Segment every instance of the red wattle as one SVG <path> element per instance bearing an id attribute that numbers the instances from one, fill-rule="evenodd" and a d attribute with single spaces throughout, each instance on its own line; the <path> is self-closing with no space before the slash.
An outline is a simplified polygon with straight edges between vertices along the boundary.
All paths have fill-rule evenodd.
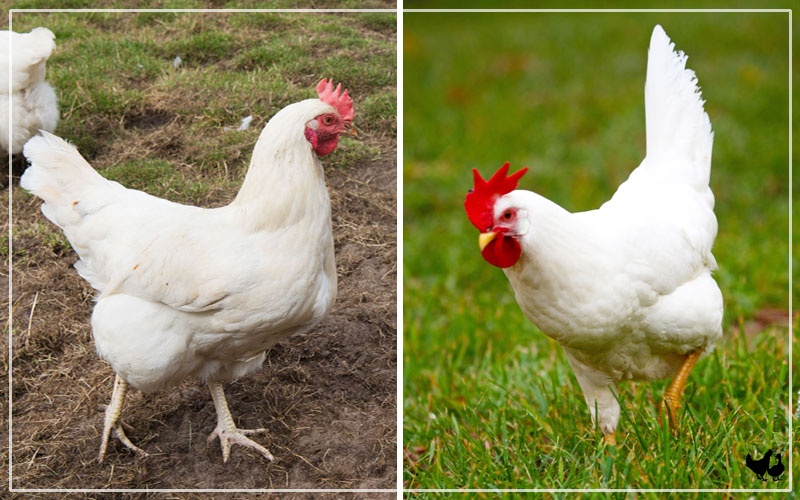
<path id="1" fill-rule="evenodd" d="M 337 146 L 338 142 L 338 135 L 334 135 L 334 136 L 328 139 L 320 141 L 318 143 L 314 149 L 318 156 L 324 156 L 329 154 L 334 151 Z"/>
<path id="2" fill-rule="evenodd" d="M 503 235 L 499 235 L 485 247 L 481 253 L 485 260 L 496 267 L 505 268 L 511 267 L 517 262 L 521 255 L 521 246 L 515 238 L 509 237 Z"/>
<path id="3" fill-rule="evenodd" d="M 329 154 L 335 150 L 338 144 L 338 134 L 331 135 L 323 134 L 321 139 L 319 134 L 316 130 L 307 127 L 305 130 L 305 136 L 311 145 L 316 154 L 321 157 Z"/>

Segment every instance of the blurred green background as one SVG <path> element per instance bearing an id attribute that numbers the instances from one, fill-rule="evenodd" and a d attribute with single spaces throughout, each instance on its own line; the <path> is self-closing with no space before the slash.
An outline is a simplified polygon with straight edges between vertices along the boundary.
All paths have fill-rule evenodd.
<path id="1" fill-rule="evenodd" d="M 404 228 L 404 440 L 406 448 L 406 487 L 615 487 L 750 487 L 743 457 L 758 442 L 780 447 L 789 421 L 771 419 L 766 437 L 762 426 L 769 413 L 788 405 L 789 201 L 789 13 L 543 13 L 404 13 L 403 224 Z M 504 162 L 532 168 L 519 184 L 575 211 L 594 209 L 607 200 L 645 156 L 644 83 L 649 40 L 654 24 L 661 24 L 678 48 L 689 55 L 688 66 L 696 71 L 715 134 L 711 186 L 716 196 L 719 231 L 714 251 L 720 267 L 716 275 L 725 299 L 725 337 L 713 355 L 701 361 L 690 380 L 686 403 L 707 428 L 709 443 L 686 450 L 668 440 L 653 446 L 657 430 L 637 428 L 658 426 L 652 413 L 667 381 L 621 385 L 623 412 L 619 431 L 637 434 L 636 443 L 623 442 L 612 459 L 596 450 L 587 409 L 561 350 L 524 318 L 502 271 L 487 264 L 478 253 L 477 232 L 463 214 L 464 193 L 472 186 L 472 167 L 489 176 Z M 673 474 L 678 463 L 660 459 L 649 469 L 622 467 L 624 456 L 698 452 L 720 450 L 716 465 L 707 461 L 680 479 Z M 576 453 L 572 471 L 560 474 L 551 467 L 567 449 Z M 639 421 L 624 411 L 646 411 Z M 771 374 L 754 377 L 767 362 Z M 605 473 L 594 462 L 611 461 Z"/>

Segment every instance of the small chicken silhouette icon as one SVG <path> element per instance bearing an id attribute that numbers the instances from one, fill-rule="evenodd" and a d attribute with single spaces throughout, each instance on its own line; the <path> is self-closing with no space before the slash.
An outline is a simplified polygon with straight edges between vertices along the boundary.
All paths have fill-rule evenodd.
<path id="1" fill-rule="evenodd" d="M 764 474 L 768 471 L 770 464 L 770 458 L 774 450 L 769 449 L 761 459 L 754 460 L 749 453 L 746 456 L 746 466 L 752 470 L 760 480 L 766 481 Z"/>

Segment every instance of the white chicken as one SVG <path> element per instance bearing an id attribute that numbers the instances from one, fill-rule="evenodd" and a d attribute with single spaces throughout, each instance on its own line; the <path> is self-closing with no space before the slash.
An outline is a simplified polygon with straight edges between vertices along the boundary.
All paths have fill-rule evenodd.
<path id="1" fill-rule="evenodd" d="M 687 377 L 700 355 L 709 351 L 722 333 L 723 296 L 711 275 L 717 265 L 711 251 L 717 231 L 713 196 L 709 184 L 713 135 L 694 72 L 685 67 L 687 57 L 675 48 L 661 27 L 656 25 L 650 43 L 645 91 L 647 156 L 609 201 L 596 210 L 573 214 L 536 193 L 515 189 L 526 168 L 508 177 L 507 163 L 487 182 L 474 170 L 475 188 L 467 194 L 465 206 L 469 220 L 480 230 L 479 245 L 485 260 L 504 269 L 523 313 L 547 335 L 560 343 L 577 378 L 594 421 L 604 433 L 606 443 L 613 443 L 621 409 L 614 393 L 616 382 L 628 379 L 655 379 L 675 376 L 664 397 L 660 411 L 667 412 L 672 430 L 677 428 L 677 413 Z"/>
<path id="2" fill-rule="evenodd" d="M 265 430 L 237 430 L 227 406 L 222 384 L 260 368 L 267 349 L 281 339 L 313 328 L 329 313 L 336 297 L 337 283 L 331 223 L 330 202 L 319 157 L 335 150 L 340 134 L 352 134 L 353 106 L 347 91 L 323 79 L 317 87 L 319 99 L 309 99 L 284 107 L 266 125 L 257 141 L 245 180 L 235 200 L 227 206 L 211 209 L 175 204 L 102 178 L 66 141 L 46 133 L 31 139 L 23 150 L 31 165 L 21 179 L 21 186 L 43 200 L 42 213 L 62 229 L 80 258 L 75 268 L 98 292 L 91 322 L 97 351 L 114 369 L 116 376 L 111 402 L 107 408 L 99 458 L 102 462 L 111 431 L 130 449 L 145 454 L 126 437 L 119 419 L 128 384 L 147 393 L 167 389 L 192 376 L 208 383 L 219 421 L 209 440 L 219 437 L 225 462 L 233 443 L 253 448 L 272 461 L 272 454 L 245 435 Z"/>
<path id="3" fill-rule="evenodd" d="M 55 47 L 54 34 L 47 28 L 39 27 L 26 34 L 19 34 L 12 31 L 0 31 L 0 100 L 0 148 L 8 154 L 19 154 L 27 140 L 40 130 L 52 132 L 58 123 L 59 113 L 56 94 L 52 87 L 45 81 L 46 63 Z"/>

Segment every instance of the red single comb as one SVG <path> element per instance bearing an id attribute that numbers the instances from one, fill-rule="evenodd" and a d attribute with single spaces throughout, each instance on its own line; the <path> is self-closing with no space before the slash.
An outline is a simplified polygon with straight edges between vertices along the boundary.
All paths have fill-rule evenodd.
<path id="1" fill-rule="evenodd" d="M 468 217 L 472 224 L 477 227 L 479 231 L 486 232 L 493 224 L 493 209 L 496 199 L 516 189 L 520 178 L 527 172 L 529 168 L 525 167 L 510 176 L 507 176 L 510 164 L 507 162 L 487 181 L 483 179 L 477 169 L 473 169 L 474 179 L 474 188 L 467 193 L 465 201 L 465 208 Z"/>
<path id="2" fill-rule="evenodd" d="M 320 100 L 336 108 L 343 121 L 348 122 L 352 122 L 354 114 L 353 111 L 353 104 L 346 88 L 342 94 L 341 90 L 342 86 L 340 82 L 334 90 L 333 79 L 323 79 L 317 85 L 317 90 Z"/>

